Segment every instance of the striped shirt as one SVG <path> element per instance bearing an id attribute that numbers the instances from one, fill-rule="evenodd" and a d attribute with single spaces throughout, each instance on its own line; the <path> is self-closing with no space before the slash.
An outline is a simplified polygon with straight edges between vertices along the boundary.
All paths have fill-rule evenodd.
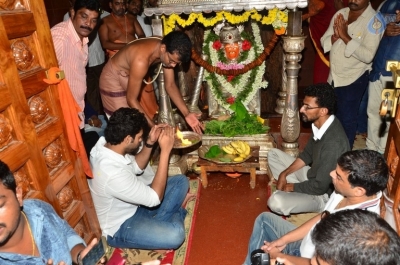
<path id="1" fill-rule="evenodd" d="M 81 109 L 79 115 L 81 119 L 80 128 L 84 128 L 84 118 L 83 111 L 85 106 L 84 97 L 87 89 L 86 82 L 86 72 L 85 68 L 88 62 L 88 37 L 84 38 L 81 40 L 76 32 L 71 19 L 58 24 L 51 28 L 51 33 L 58 62 L 60 69 L 64 70 L 65 76 L 71 90 L 71 92 L 75 100 Z"/>

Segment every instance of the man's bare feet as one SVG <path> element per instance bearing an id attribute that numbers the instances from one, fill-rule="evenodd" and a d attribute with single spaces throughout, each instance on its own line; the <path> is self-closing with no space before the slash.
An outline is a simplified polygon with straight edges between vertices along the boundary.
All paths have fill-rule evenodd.
<path id="1" fill-rule="evenodd" d="M 196 196 L 196 195 L 192 193 L 188 192 L 183 202 L 181 207 L 184 208 L 186 206 L 187 202 L 192 200 L 197 197 Z"/>

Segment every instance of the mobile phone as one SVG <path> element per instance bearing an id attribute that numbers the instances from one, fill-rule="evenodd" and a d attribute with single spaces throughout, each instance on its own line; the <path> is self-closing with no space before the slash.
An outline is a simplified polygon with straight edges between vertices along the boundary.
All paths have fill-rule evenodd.
<path id="1" fill-rule="evenodd" d="M 83 265 L 93 265 L 97 264 L 100 260 L 105 254 L 106 253 L 107 243 L 104 241 L 106 240 L 105 237 L 101 237 L 101 240 L 83 257 L 82 262 Z"/>

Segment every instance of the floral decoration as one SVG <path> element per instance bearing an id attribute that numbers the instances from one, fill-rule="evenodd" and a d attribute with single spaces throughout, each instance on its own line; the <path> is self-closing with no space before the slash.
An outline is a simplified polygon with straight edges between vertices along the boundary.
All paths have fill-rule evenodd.
<path id="1" fill-rule="evenodd" d="M 262 79 L 265 71 L 265 63 L 243 74 L 239 75 L 220 75 L 214 72 L 205 71 L 204 78 L 207 82 L 217 102 L 226 109 L 229 110 L 229 105 L 236 100 L 241 101 L 245 106 L 252 100 L 258 89 L 267 87 L 268 83 Z M 203 53 L 209 56 L 208 62 L 213 65 L 225 70 L 240 69 L 244 68 L 244 65 L 255 60 L 263 51 L 264 49 L 260 35 L 260 31 L 257 23 L 253 22 L 251 24 L 253 35 L 243 31 L 241 32 L 242 42 L 242 50 L 240 55 L 236 62 L 232 63 L 228 62 L 218 35 L 214 33 L 211 29 L 206 30 L 204 34 Z"/>
<path id="2" fill-rule="evenodd" d="M 284 34 L 287 26 L 288 18 L 288 9 L 282 10 L 275 8 L 268 11 L 268 15 L 264 16 L 258 13 L 257 9 L 246 11 L 239 15 L 236 15 L 226 11 L 217 12 L 215 16 L 210 18 L 205 18 L 202 13 L 191 13 L 186 20 L 182 18 L 176 14 L 172 14 L 169 16 L 162 16 L 164 24 L 164 35 L 165 35 L 174 30 L 176 23 L 184 28 L 191 25 L 196 21 L 200 23 L 206 27 L 211 27 L 218 23 L 222 21 L 226 21 L 232 24 L 241 24 L 249 20 L 250 18 L 264 25 L 271 25 L 275 30 L 278 35 Z"/>

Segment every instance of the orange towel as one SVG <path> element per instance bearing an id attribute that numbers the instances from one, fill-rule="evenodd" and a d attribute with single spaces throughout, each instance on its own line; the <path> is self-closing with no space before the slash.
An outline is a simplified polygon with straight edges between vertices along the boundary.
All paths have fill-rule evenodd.
<path id="1" fill-rule="evenodd" d="M 60 101 L 65 123 L 66 125 L 68 139 L 71 147 L 77 154 L 77 156 L 81 159 L 84 171 L 87 176 L 92 178 L 93 176 L 87 156 L 81 135 L 79 126 L 80 124 L 80 120 L 77 114 L 82 111 L 74 99 L 70 90 L 68 83 L 65 79 L 60 80 L 57 72 L 60 72 L 60 69 L 56 67 L 51 67 L 48 72 L 48 79 L 43 79 L 46 83 L 54 85 L 54 84 L 58 84 L 58 88 Z"/>

